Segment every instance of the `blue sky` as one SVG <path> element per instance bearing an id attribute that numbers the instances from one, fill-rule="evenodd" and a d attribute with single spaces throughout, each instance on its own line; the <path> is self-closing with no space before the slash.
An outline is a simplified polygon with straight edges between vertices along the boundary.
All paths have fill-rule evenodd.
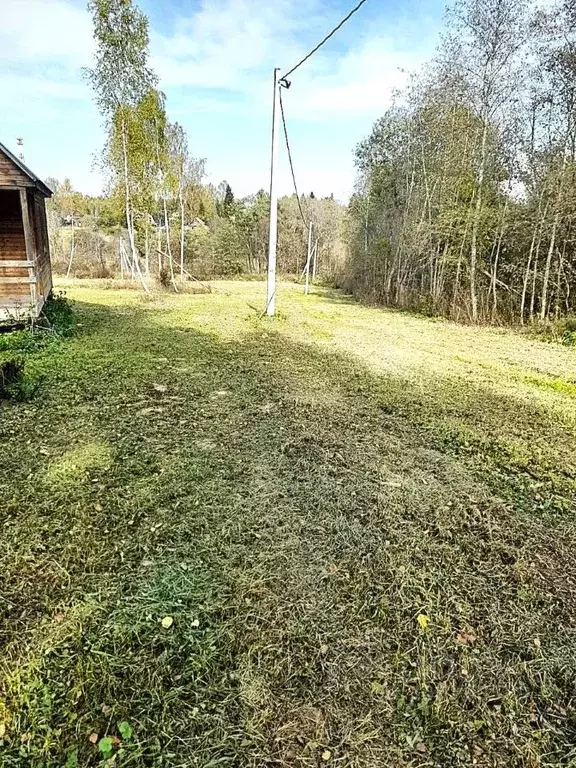
<path id="1" fill-rule="evenodd" d="M 185 126 L 193 155 L 206 158 L 209 180 L 216 183 L 226 178 L 239 197 L 268 186 L 271 80 L 274 65 L 286 71 L 322 38 L 356 2 L 346 0 L 141 0 L 139 4 L 150 18 L 151 60 L 167 98 L 169 117 Z M 436 0 L 407 0 L 401 3 L 388 0 L 369 0 L 349 23 L 292 77 L 292 88 L 283 94 L 300 191 L 346 199 L 354 184 L 353 148 L 389 104 L 393 90 L 402 86 L 410 73 L 433 55 L 442 21 L 443 3 Z M 103 182 L 93 163 L 103 143 L 102 123 L 80 69 L 91 64 L 92 46 L 90 19 L 81 0 L 0 0 L 0 82 L 2 86 L 2 110 L 0 114 L 0 141 L 15 151 L 17 136 L 23 136 L 26 163 L 40 176 L 69 177 L 82 192 L 99 193 Z M 279 179 L 280 193 L 291 192 L 291 180 L 285 155 L 281 148 Z"/>

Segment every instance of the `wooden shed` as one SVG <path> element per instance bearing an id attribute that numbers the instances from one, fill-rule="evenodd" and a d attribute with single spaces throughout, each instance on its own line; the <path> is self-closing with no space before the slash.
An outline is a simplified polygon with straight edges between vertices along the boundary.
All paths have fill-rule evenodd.
<path id="1" fill-rule="evenodd" d="M 38 317 L 46 300 L 52 289 L 52 280 L 45 203 L 45 199 L 52 196 L 51 190 L 16 157 L 0 143 L 0 321 L 25 319 Z"/>

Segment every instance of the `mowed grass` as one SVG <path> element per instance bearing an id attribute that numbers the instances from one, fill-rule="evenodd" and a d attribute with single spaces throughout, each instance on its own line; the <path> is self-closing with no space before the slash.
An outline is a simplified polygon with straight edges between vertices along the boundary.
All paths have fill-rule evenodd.
<path id="1" fill-rule="evenodd" d="M 306 299 L 295 286 L 280 286 L 277 319 L 259 318 L 265 287 L 257 283 L 215 283 L 213 294 L 153 296 L 81 282 L 68 286 L 79 325 L 75 336 L 26 354 L 28 373 L 43 383 L 30 403 L 3 403 L 0 413 L 0 765 L 4 768 L 259 766 L 366 768 L 422 766 L 576 766 L 576 351 L 500 330 L 476 329 L 360 306 L 340 293 L 317 289 Z"/>

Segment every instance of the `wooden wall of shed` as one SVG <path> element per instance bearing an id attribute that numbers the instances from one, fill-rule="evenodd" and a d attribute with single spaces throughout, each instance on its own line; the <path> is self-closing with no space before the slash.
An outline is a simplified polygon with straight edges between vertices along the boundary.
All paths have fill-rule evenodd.
<path id="1" fill-rule="evenodd" d="M 46 215 L 45 200 L 42 194 L 35 189 L 33 195 L 31 190 L 28 195 L 30 221 L 34 235 L 35 245 L 35 275 L 37 279 L 36 291 L 40 306 L 46 300 L 52 289 L 52 277 Z"/>
<path id="2" fill-rule="evenodd" d="M 26 282 L 12 282 L 16 278 L 27 279 L 29 272 L 26 267 L 9 267 L 5 264 L 10 261 L 23 261 L 27 260 L 24 232 L 20 203 L 19 190 L 0 190 L 0 306 L 29 305 L 32 297 L 30 284 Z"/>
<path id="3" fill-rule="evenodd" d="M 6 156 L 0 152 L 0 187 L 33 187 L 34 185 L 32 181 Z"/>

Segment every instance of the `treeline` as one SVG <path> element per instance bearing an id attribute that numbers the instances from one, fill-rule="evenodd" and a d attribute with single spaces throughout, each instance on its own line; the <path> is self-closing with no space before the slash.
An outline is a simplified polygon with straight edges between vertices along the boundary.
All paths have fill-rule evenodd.
<path id="1" fill-rule="evenodd" d="M 103 197 L 89 198 L 74 190 L 69 181 L 48 180 L 55 193 L 48 206 L 53 262 L 57 272 L 79 276 L 129 276 L 147 289 L 153 279 L 174 287 L 185 279 L 263 273 L 266 268 L 268 245 L 269 197 L 263 190 L 243 199 L 236 199 L 230 186 L 224 182 L 217 187 L 205 183 L 205 161 L 193 156 L 183 127 L 169 120 L 165 96 L 160 92 L 158 78 L 149 65 L 149 35 L 147 18 L 132 0 L 89 0 L 88 8 L 92 15 L 95 45 L 95 66 L 85 72 L 104 120 L 106 139 L 100 162 L 107 181 L 107 192 Z M 312 194 L 305 198 L 288 197 L 280 200 L 278 270 L 287 274 L 299 275 L 307 261 L 308 221 L 313 223 L 319 274 L 329 280 L 341 266 L 343 251 L 340 236 L 345 209 L 331 198 L 317 199 Z"/>
<path id="2" fill-rule="evenodd" d="M 350 249 L 345 282 L 359 296 L 388 304 L 469 321 L 514 322 L 544 321 L 576 311 L 576 6 L 568 0 L 537 10 L 522 0 L 461 0 L 447 9 L 446 30 L 436 57 L 375 125 L 370 136 L 357 147 L 358 184 L 350 205 L 349 235 Z"/>
<path id="3" fill-rule="evenodd" d="M 230 186 L 225 181 L 217 187 L 202 183 L 201 173 L 204 163 L 196 163 L 199 173 L 197 180 L 189 180 L 184 187 L 181 201 L 173 195 L 162 201 L 151 208 L 145 226 L 135 225 L 135 240 L 138 268 L 131 257 L 124 207 L 116 196 L 89 197 L 75 191 L 67 179 L 60 183 L 54 179 L 47 180 L 55 194 L 47 205 L 53 269 L 59 274 L 76 277 L 125 278 L 140 283 L 139 271 L 147 285 L 156 282 L 168 287 L 182 281 L 215 277 L 262 275 L 266 272 L 268 247 L 269 195 L 263 191 L 242 199 L 236 199 Z M 300 198 L 300 207 L 295 196 L 280 198 L 279 205 L 278 245 L 278 269 L 281 274 L 296 277 L 302 274 L 307 258 L 308 231 L 300 214 L 301 207 L 307 222 L 312 221 L 316 254 L 316 272 L 324 281 L 333 281 L 341 273 L 345 257 L 342 230 L 346 209 L 332 198 L 319 199 L 312 195 Z"/>

